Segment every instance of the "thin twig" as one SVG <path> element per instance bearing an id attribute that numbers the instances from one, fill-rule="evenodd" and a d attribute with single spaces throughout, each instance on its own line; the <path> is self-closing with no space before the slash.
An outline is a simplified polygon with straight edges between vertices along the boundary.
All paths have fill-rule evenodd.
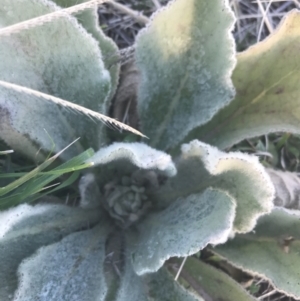
<path id="1" fill-rule="evenodd" d="M 272 300 L 273 301 L 278 301 L 282 299 L 288 297 L 286 295 L 282 295 L 277 298 Z M 289 300 L 291 300 L 290 297 Z"/>
<path id="2" fill-rule="evenodd" d="M 261 18 L 261 15 L 259 14 L 246 14 L 248 15 L 244 15 L 238 16 L 239 21 L 240 20 L 247 19 L 256 19 Z M 286 15 L 286 12 L 282 12 L 284 13 L 270 13 L 269 15 L 273 17 L 282 17 Z"/>
<path id="3" fill-rule="evenodd" d="M 293 0 L 293 1 L 298 8 L 300 8 L 300 5 L 299 0 Z"/>
<path id="4" fill-rule="evenodd" d="M 239 9 L 238 5 L 239 5 L 237 0 L 233 0 L 232 3 L 234 11 L 236 16 L 239 16 Z M 241 41 L 241 31 L 240 18 L 238 18 L 237 21 L 237 27 L 238 31 L 239 41 Z"/>
<path id="5" fill-rule="evenodd" d="M 126 108 L 123 119 L 122 120 L 123 123 L 125 123 L 127 119 L 129 110 L 132 100 L 131 98 L 126 107 Z"/>
<path id="6" fill-rule="evenodd" d="M 160 9 L 162 6 L 158 0 L 152 0 L 153 3 L 156 9 Z"/>
<path id="7" fill-rule="evenodd" d="M 185 257 L 182 262 L 178 271 L 174 279 L 176 281 L 177 281 L 179 277 L 185 263 L 187 259 L 187 257 Z"/>
<path id="8" fill-rule="evenodd" d="M 149 18 L 148 18 L 141 13 L 131 9 L 128 7 L 120 3 L 111 0 L 107 2 L 113 6 L 113 7 L 121 12 L 130 16 L 136 20 L 138 22 L 143 24 L 147 24 L 149 22 Z"/>
<path id="9" fill-rule="evenodd" d="M 257 298 L 257 300 L 263 300 L 263 299 L 272 295 L 278 292 L 276 291 L 278 290 L 273 290 Z"/>
<path id="10" fill-rule="evenodd" d="M 258 0 L 257 4 L 262 13 L 263 20 L 262 20 L 258 35 L 257 39 L 257 43 L 258 41 L 259 43 L 261 36 L 262 29 L 264 21 L 270 33 L 272 33 L 274 30 L 272 24 L 271 24 L 267 15 L 267 13 L 269 9 L 271 4 L 272 4 L 272 0 L 269 3 L 267 7 L 266 11 L 265 11 L 263 6 L 261 2 L 260 1 L 262 0 Z"/>
<path id="11" fill-rule="evenodd" d="M 259 3 L 257 2 L 265 3 L 269 3 L 270 1 L 273 2 L 286 2 L 289 0 L 253 0 L 252 3 Z"/>

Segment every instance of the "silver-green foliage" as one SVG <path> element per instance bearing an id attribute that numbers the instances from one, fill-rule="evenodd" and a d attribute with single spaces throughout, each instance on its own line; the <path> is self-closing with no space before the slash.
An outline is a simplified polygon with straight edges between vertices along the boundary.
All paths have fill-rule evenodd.
<path id="1" fill-rule="evenodd" d="M 179 1 L 173 3 L 173 10 L 167 9 L 157 14 L 151 23 L 137 37 L 136 53 L 137 64 L 142 76 L 139 92 L 139 98 L 138 107 L 142 122 L 141 127 L 146 134 L 152 137 L 150 144 L 161 149 L 169 149 L 182 140 L 190 130 L 209 121 L 217 111 L 227 105 L 234 95 L 234 90 L 230 78 L 235 62 L 233 38 L 230 34 L 233 24 L 233 15 L 227 6 L 227 1 L 202 1 L 192 0 L 187 2 Z M 216 16 L 218 23 L 211 22 L 211 16 Z M 226 56 L 226 60 L 222 59 Z"/>
<path id="2" fill-rule="evenodd" d="M 299 279 L 300 275 L 299 267 L 300 261 L 299 255 L 300 249 L 300 215 L 299 210 L 293 210 L 281 208 L 275 208 L 270 215 L 265 216 L 260 219 L 254 233 L 241 235 L 237 235 L 235 239 L 222 246 L 217 247 L 215 251 L 238 267 L 250 273 L 257 274 L 263 278 L 268 279 L 274 285 L 277 290 L 295 298 L 299 299 L 300 293 Z"/>
<path id="3" fill-rule="evenodd" d="M 125 301 L 156 300 L 204 300 L 212 288 L 206 283 L 206 295 L 196 290 L 191 291 L 172 279 L 172 274 L 163 263 L 171 257 L 185 257 L 193 254 L 210 244 L 216 245 L 223 244 L 232 236 L 241 237 L 255 227 L 258 218 L 272 211 L 275 191 L 268 173 L 254 156 L 233 152 L 227 153 L 196 139 L 183 142 L 189 134 L 201 137 L 201 127 L 212 120 L 218 111 L 230 107 L 234 92 L 231 76 L 236 60 L 233 40 L 230 33 L 235 22 L 227 0 L 174 0 L 154 15 L 146 28 L 140 32 L 135 44 L 137 67 L 140 77 L 138 93 L 138 107 L 142 132 L 150 138 L 150 146 L 142 142 L 106 144 L 106 127 L 100 126 L 83 110 L 81 115 L 75 114 L 70 105 L 58 106 L 59 100 L 66 100 L 99 113 L 106 113 L 118 81 L 118 65 L 111 67 L 111 61 L 118 56 L 117 46 L 97 28 L 95 10 L 85 10 L 75 18 L 67 13 L 45 16 L 34 22 L 28 20 L 59 10 L 58 4 L 67 8 L 78 1 L 22 0 L 2 0 L 0 9 L 0 137 L 13 149 L 35 159 L 37 149 L 48 152 L 54 143 L 56 153 L 80 135 L 81 141 L 61 158 L 66 161 L 88 146 L 100 149 L 86 163 L 94 165 L 94 169 L 84 175 L 79 184 L 81 198 L 75 208 L 66 205 L 40 204 L 34 206 L 22 205 L 0 213 L 0 299 L 20 301 L 47 300 Z M 250 297 L 241 289 L 231 283 L 226 283 L 215 296 L 220 296 L 229 287 L 245 300 Z M 225 277 L 209 269 L 205 269 L 208 279 Z M 181 154 L 173 158 L 165 152 L 176 153 L 180 144 Z"/>
<path id="4" fill-rule="evenodd" d="M 1 81 L 11 83 L 60 98 L 99 112 L 105 113 L 109 94 L 112 88 L 111 77 L 102 60 L 102 54 L 97 41 L 70 15 L 66 15 L 47 23 L 37 22 L 36 26 L 29 27 L 25 24 L 21 30 L 13 30 L 9 35 L 3 31 L 0 35 L 1 47 L 0 51 L 1 63 L 0 67 Z M 45 150 L 51 150 L 54 141 L 57 152 L 79 137 L 82 137 L 82 144 L 97 148 L 104 139 L 103 126 L 95 126 L 95 122 L 89 118 L 81 118 L 74 112 L 45 101 L 44 97 L 28 93 L 0 84 L 1 94 L 1 138 L 15 149 L 33 157 L 40 145 Z M 3 30 L 15 24 L 60 9 L 51 1 L 15 1 L 3 0 L 1 4 L 0 14 L 1 18 L 0 26 Z M 63 154 L 64 159 L 73 156 L 83 149 L 77 142 L 77 152 L 74 146 Z M 42 118 L 43 124 L 39 123 Z"/>

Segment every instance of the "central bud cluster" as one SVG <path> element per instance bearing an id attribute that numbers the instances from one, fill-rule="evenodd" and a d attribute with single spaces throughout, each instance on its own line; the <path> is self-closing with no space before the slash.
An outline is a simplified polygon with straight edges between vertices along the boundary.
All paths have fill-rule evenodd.
<path id="1" fill-rule="evenodd" d="M 105 206 L 107 210 L 112 217 L 117 220 L 117 223 L 123 227 L 127 227 L 138 220 L 147 213 L 152 206 L 151 202 L 146 194 L 147 189 L 151 186 L 153 186 L 153 181 L 156 177 L 155 172 L 149 172 L 143 175 L 135 173 L 130 176 L 124 176 L 117 180 L 112 181 L 108 183 L 104 186 L 104 190 Z"/>

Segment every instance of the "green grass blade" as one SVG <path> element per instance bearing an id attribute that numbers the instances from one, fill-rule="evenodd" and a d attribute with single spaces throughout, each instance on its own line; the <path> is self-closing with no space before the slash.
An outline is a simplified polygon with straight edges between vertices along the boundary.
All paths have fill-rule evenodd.
<path id="1" fill-rule="evenodd" d="M 24 174 L 18 179 L 4 187 L 0 188 L 0 209 L 4 209 L 25 202 L 32 202 L 40 197 L 58 190 L 72 184 L 80 175 L 79 171 L 86 168 L 90 167 L 92 164 L 84 162 L 94 154 L 93 149 L 88 149 L 88 150 L 73 158 L 57 167 L 56 167 L 49 171 L 41 172 L 52 163 L 59 155 L 58 154 L 50 158 L 30 172 Z M 49 184 L 62 175 L 70 172 L 74 173 L 69 178 L 61 183 L 58 183 L 54 188 L 50 189 L 53 185 L 47 188 Z M 19 177 L 19 173 L 13 174 L 9 173 L 7 177 Z M 46 193 L 39 193 L 46 189 Z M 5 178 L 5 175 L 0 176 Z"/>

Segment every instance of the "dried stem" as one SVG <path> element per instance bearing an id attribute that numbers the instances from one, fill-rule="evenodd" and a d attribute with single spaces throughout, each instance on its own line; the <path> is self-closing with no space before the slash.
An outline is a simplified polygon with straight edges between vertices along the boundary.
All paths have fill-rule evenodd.
<path id="1" fill-rule="evenodd" d="M 159 1 L 160 0 L 152 0 L 153 3 L 156 8 L 156 9 L 160 9 L 162 6 Z"/>
<path id="2" fill-rule="evenodd" d="M 174 279 L 176 281 L 177 281 L 183 268 L 186 261 L 188 257 L 185 257 L 182 262 L 176 275 Z"/>
<path id="3" fill-rule="evenodd" d="M 141 13 L 131 9 L 128 7 L 120 3 L 116 2 L 112 0 L 110 0 L 107 2 L 113 6 L 113 7 L 121 12 L 130 16 L 136 20 L 138 22 L 143 24 L 147 24 L 149 22 L 149 18 L 148 18 Z"/>
<path id="4" fill-rule="evenodd" d="M 266 11 L 265 11 L 263 6 L 260 0 L 258 0 L 257 4 L 262 13 L 263 19 L 261 23 L 260 29 L 258 34 L 257 41 L 261 40 L 260 39 L 263 26 L 263 23 L 264 21 L 270 33 L 272 33 L 274 30 L 272 25 L 267 14 L 271 4 L 272 4 L 272 0 L 269 2 L 267 7 Z"/>

